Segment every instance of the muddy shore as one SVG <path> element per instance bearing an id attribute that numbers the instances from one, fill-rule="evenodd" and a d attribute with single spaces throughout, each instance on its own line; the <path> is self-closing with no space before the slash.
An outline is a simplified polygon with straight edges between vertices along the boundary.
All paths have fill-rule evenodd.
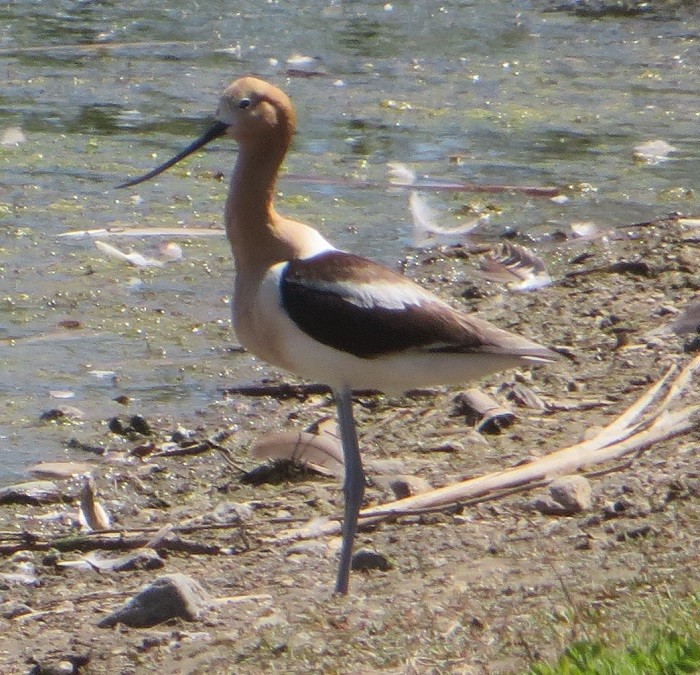
<path id="1" fill-rule="evenodd" d="M 157 560 L 122 571 L 64 566 L 88 553 L 64 542 L 80 533 L 77 517 L 81 478 L 58 481 L 61 501 L 53 504 L 0 504 L 0 634 L 1 673 L 212 673 L 309 672 L 346 673 L 521 673 L 533 659 L 550 658 L 593 625 L 611 643 L 656 611 L 661 623 L 666 599 L 687 597 L 700 587 L 699 429 L 651 447 L 622 467 L 590 478 L 594 504 L 583 512 L 568 516 L 543 515 L 532 504 L 545 487 L 476 505 L 387 522 L 359 533 L 358 546 L 374 549 L 390 562 L 390 569 L 354 572 L 349 598 L 331 597 L 339 539 L 332 537 L 287 542 L 279 534 L 315 518 L 336 516 L 342 509 L 342 493 L 337 479 L 296 469 L 269 473 L 254 485 L 240 478 L 260 465 L 247 452 L 265 432 L 302 428 L 335 411 L 328 394 L 282 390 L 279 396 L 222 395 L 221 404 L 189 419 L 150 419 L 149 411 L 125 404 L 121 425 L 105 423 L 102 434 L 84 431 L 79 420 L 53 419 L 45 424 L 72 424 L 78 447 L 103 449 L 103 454 L 82 453 L 91 467 L 98 499 L 126 538 L 141 533 L 146 540 L 168 523 L 178 529 L 181 549 L 157 548 Z M 576 242 L 568 237 L 542 254 L 555 282 L 531 293 L 516 293 L 477 275 L 476 255 L 453 247 L 409 256 L 402 266 L 408 275 L 494 323 L 560 349 L 563 358 L 551 367 L 492 376 L 478 386 L 515 412 L 515 423 L 498 434 L 477 434 L 454 405 L 459 389 L 435 389 L 404 397 L 358 396 L 356 411 L 366 458 L 400 461 L 400 473 L 420 477 L 435 487 L 518 464 L 576 442 L 616 418 L 673 365 L 687 363 L 699 350 L 697 333 L 678 334 L 662 330 L 700 294 L 700 250 L 697 227 L 665 221 L 619 233 L 619 239 Z M 190 575 L 214 598 L 235 598 L 204 609 L 195 621 L 176 619 L 150 628 L 98 627 L 97 623 L 151 580 L 172 572 Z M 391 490 L 370 471 L 367 505 L 392 500 Z M 530 408 L 508 398 L 517 384 L 545 403 L 545 409 Z M 169 454 L 184 434 L 201 445 L 198 453 Z M 697 375 L 682 404 L 700 403 Z M 269 382 L 272 394 L 278 385 L 298 383 L 292 377 Z M 227 455 L 202 442 L 217 436 Z M 146 421 L 149 428 L 128 427 L 135 415 Z M 124 551 L 102 551 L 104 557 L 123 555 Z"/>

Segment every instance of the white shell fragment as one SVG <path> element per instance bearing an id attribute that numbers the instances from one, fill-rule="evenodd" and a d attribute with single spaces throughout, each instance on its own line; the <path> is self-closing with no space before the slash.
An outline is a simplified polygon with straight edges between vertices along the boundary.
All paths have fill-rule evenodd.
<path id="1" fill-rule="evenodd" d="M 597 224 L 591 221 L 582 221 L 578 222 L 572 222 L 570 225 L 573 235 L 580 239 L 592 240 L 604 236 L 604 233 L 602 232 Z"/>
<path id="2" fill-rule="evenodd" d="M 296 53 L 291 55 L 286 59 L 287 73 L 289 75 L 303 76 L 326 75 L 321 58 L 316 56 L 310 56 Z"/>

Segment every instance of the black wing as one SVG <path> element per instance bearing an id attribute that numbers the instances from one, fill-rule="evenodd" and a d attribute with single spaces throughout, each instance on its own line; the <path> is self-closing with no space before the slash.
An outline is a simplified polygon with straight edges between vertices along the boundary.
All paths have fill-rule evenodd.
<path id="1" fill-rule="evenodd" d="M 364 258 L 339 251 L 328 251 L 310 258 L 290 261 L 281 278 L 281 295 L 283 308 L 298 327 L 316 340 L 326 345 L 362 358 L 375 358 L 407 350 L 422 349 L 428 351 L 477 351 L 487 343 L 475 328 L 466 326 L 460 314 L 409 280 Z"/>

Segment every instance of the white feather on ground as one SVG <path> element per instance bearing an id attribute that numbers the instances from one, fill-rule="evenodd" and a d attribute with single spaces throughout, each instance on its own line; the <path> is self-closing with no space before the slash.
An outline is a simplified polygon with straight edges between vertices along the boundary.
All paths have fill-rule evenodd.
<path id="1" fill-rule="evenodd" d="M 503 283 L 513 290 L 523 291 L 534 290 L 551 284 L 552 280 L 545 267 L 544 262 L 531 251 L 522 246 L 505 241 L 501 246 L 501 250 L 499 254 L 492 253 L 481 259 L 481 272 L 487 279 Z"/>

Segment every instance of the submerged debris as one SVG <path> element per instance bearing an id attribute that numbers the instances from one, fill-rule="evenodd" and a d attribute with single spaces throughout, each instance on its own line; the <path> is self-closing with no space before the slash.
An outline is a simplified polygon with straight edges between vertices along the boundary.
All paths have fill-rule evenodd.
<path id="1" fill-rule="evenodd" d="M 0 145 L 7 147 L 14 146 L 24 143 L 27 139 L 23 131 L 20 127 L 8 127 L 3 130 L 0 136 Z"/>
<path id="2" fill-rule="evenodd" d="M 634 159 L 640 162 L 652 165 L 660 163 L 669 160 L 668 154 L 678 149 L 663 140 L 655 140 L 653 141 L 648 141 L 635 147 L 633 154 Z"/>
<path id="3" fill-rule="evenodd" d="M 125 253 L 110 244 L 100 241 L 95 241 L 95 246 L 108 256 L 121 260 L 136 267 L 161 267 L 165 264 L 162 261 L 147 257 L 137 252 Z"/>

